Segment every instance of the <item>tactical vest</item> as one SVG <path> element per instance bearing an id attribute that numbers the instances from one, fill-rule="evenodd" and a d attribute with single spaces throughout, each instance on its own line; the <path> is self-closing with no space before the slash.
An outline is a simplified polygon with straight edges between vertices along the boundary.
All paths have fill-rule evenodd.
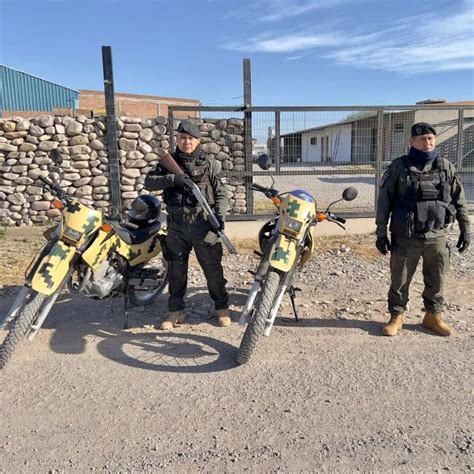
<path id="1" fill-rule="evenodd" d="M 411 166 L 407 157 L 402 157 L 404 168 L 403 172 L 406 177 L 406 190 L 404 194 L 397 196 L 391 218 L 391 231 L 396 234 L 400 234 L 410 237 L 415 234 L 423 234 L 429 231 L 441 229 L 454 221 L 456 210 L 451 202 L 450 187 L 446 169 L 442 167 L 440 158 L 434 160 L 431 171 L 420 171 L 415 166 Z"/>
<path id="2" fill-rule="evenodd" d="M 198 158 L 189 164 L 179 163 L 183 169 L 197 185 L 210 206 L 212 207 L 215 202 L 215 197 L 210 178 L 210 165 L 208 160 L 204 158 Z M 192 214 L 200 212 L 200 208 L 196 199 L 190 189 L 186 187 L 180 188 L 175 186 L 164 190 L 164 200 L 169 211 L 177 213 Z"/>

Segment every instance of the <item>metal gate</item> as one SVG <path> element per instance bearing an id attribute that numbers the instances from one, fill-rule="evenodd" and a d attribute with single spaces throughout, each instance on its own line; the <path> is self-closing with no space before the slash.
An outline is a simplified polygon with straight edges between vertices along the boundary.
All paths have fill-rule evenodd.
<path id="1" fill-rule="evenodd" d="M 175 112 L 179 112 L 179 120 L 188 113 L 193 120 L 217 122 L 234 119 L 242 122 L 243 160 L 237 165 L 225 170 L 229 179 L 245 187 L 245 206 L 236 206 L 230 217 L 237 220 L 258 218 L 272 213 L 272 203 L 250 189 L 253 181 L 267 186 L 272 182 L 268 174 L 256 166 L 256 159 L 259 154 L 266 153 L 272 158 L 272 173 L 275 179 L 275 187 L 282 192 L 294 189 L 304 189 L 315 197 L 319 208 L 323 208 L 340 197 L 345 186 L 355 186 L 359 191 L 358 199 L 348 203 L 342 202 L 335 207 L 340 214 L 356 217 L 367 217 L 374 216 L 380 180 L 385 168 L 394 159 L 406 153 L 409 147 L 410 130 L 413 123 L 422 121 L 431 123 L 437 129 L 437 147 L 445 157 L 455 164 L 463 182 L 470 207 L 474 210 L 474 105 L 441 104 L 396 106 L 274 107 L 257 106 L 245 107 L 173 106 L 169 108 L 168 122 L 176 128 Z M 175 146 L 170 132 L 171 147 Z M 211 135 L 204 141 L 213 142 Z"/>

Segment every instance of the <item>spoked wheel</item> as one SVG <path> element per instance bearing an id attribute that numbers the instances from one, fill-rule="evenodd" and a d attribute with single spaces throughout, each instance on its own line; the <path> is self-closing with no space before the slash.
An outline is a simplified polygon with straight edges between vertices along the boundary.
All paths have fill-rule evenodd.
<path id="1" fill-rule="evenodd" d="M 8 334 L 0 347 L 0 369 L 4 367 L 9 359 L 15 348 L 17 347 L 27 334 L 31 326 L 34 322 L 46 297 L 45 295 L 30 290 L 24 299 L 22 304 L 17 312 L 10 321 Z"/>
<path id="2" fill-rule="evenodd" d="M 258 340 L 264 331 L 266 322 L 273 306 L 277 294 L 280 278 L 277 272 L 270 272 L 265 281 L 255 303 L 255 308 L 252 316 L 248 324 L 239 348 L 236 359 L 239 365 L 244 364 L 248 362 L 254 350 Z"/>
<path id="3" fill-rule="evenodd" d="M 166 286 L 169 276 L 168 261 L 160 254 L 152 259 L 148 262 L 131 276 L 132 280 L 141 279 L 143 283 L 142 287 L 138 286 L 133 288 L 130 293 L 130 298 L 135 305 L 142 306 L 147 305 L 153 302 L 155 298 L 161 294 Z"/>

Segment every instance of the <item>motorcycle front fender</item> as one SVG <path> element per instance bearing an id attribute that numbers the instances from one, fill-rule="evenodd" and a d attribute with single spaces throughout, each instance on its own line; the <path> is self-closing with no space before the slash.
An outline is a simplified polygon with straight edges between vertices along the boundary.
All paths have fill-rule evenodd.
<path id="1" fill-rule="evenodd" d="M 279 234 L 271 249 L 269 262 L 271 267 L 272 267 L 283 272 L 288 272 L 293 266 L 297 257 L 297 253 L 296 242 L 283 234 Z"/>
<path id="2" fill-rule="evenodd" d="M 65 278 L 71 266 L 71 263 L 77 251 L 76 247 L 70 247 L 61 241 L 57 241 L 48 253 L 42 256 L 41 260 L 36 263 L 32 273 L 27 277 L 31 282 L 31 288 L 40 293 L 49 296 L 56 292 Z"/>

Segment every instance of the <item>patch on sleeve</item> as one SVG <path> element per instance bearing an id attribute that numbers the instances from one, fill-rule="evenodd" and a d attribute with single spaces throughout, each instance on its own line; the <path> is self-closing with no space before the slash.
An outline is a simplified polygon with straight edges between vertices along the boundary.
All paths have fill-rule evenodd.
<path id="1" fill-rule="evenodd" d="M 380 188 L 383 188 L 390 175 L 390 171 L 388 167 L 387 169 L 384 173 L 381 179 L 380 186 Z"/>

